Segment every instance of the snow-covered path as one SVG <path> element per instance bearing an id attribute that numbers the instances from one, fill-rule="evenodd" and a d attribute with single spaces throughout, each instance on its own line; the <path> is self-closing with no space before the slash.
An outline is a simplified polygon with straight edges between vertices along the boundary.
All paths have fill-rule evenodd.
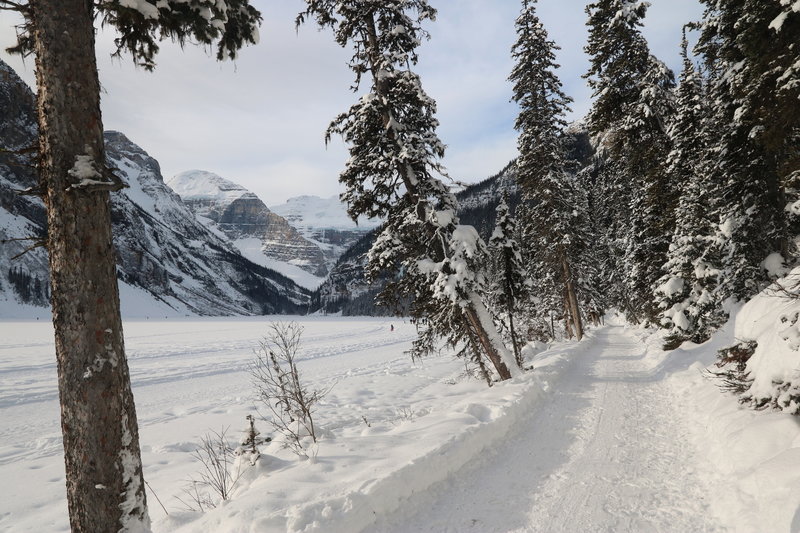
<path id="1" fill-rule="evenodd" d="M 695 453 L 661 368 L 645 357 L 645 347 L 622 327 L 610 326 L 595 332 L 585 353 L 575 358 L 575 367 L 564 376 L 551 396 L 552 400 L 534 411 L 508 438 L 506 442 L 469 469 L 412 498 L 394 514 L 383 518 L 375 530 L 389 532 L 425 531 L 446 532 L 536 531 L 549 532 L 677 532 L 726 531 L 714 521 L 705 499 L 709 493 L 703 482 L 710 474 Z"/>

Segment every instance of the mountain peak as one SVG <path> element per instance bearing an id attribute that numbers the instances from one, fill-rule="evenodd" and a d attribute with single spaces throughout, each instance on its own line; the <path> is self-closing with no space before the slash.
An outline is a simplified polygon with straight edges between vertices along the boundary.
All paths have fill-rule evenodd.
<path id="1" fill-rule="evenodd" d="M 245 188 L 214 173 L 208 171 L 195 169 L 178 173 L 166 182 L 171 188 L 185 200 L 211 200 L 219 202 L 231 202 L 244 196 L 256 196 Z"/>
<path id="2" fill-rule="evenodd" d="M 282 216 L 299 229 L 313 228 L 314 230 L 327 229 L 364 232 L 381 224 L 382 220 L 359 218 L 358 225 L 348 216 L 345 206 L 336 195 L 326 198 L 310 195 L 302 195 L 288 199 L 285 204 L 269 207 L 272 211 Z"/>

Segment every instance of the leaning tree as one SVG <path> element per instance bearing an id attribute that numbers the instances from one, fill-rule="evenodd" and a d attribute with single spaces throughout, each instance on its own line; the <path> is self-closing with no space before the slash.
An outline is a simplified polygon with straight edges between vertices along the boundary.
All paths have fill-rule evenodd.
<path id="1" fill-rule="evenodd" d="M 117 53 L 130 52 L 136 64 L 152 70 L 160 39 L 169 38 L 182 44 L 188 40 L 209 44 L 217 43 L 217 59 L 232 58 L 245 43 L 256 43 L 261 14 L 245 0 L 0 0 L 0 9 L 18 11 L 22 16 L 17 45 L 8 51 L 35 56 L 37 88 L 39 186 L 33 192 L 42 196 L 47 210 L 51 292 L 66 472 L 68 506 L 72 532 L 146 531 L 149 527 L 135 411 L 124 347 L 110 215 L 110 193 L 125 186 L 106 164 L 100 106 L 100 87 L 95 57 L 95 21 L 117 30 Z"/>
<path id="2" fill-rule="evenodd" d="M 485 256 L 485 246 L 473 227 L 459 225 L 457 200 L 438 176 L 444 176 L 440 161 L 445 147 L 436 134 L 435 102 L 422 89 L 420 78 L 410 69 L 417 61 L 417 47 L 427 34 L 420 26 L 421 22 L 435 19 L 436 11 L 424 0 L 306 0 L 307 8 L 298 18 L 298 24 L 311 17 L 322 27 L 332 27 L 338 45 L 354 47 L 350 67 L 355 72 L 357 88 L 367 74 L 370 80 L 368 93 L 331 123 L 327 136 L 340 134 L 349 146 L 350 158 L 339 179 L 347 188 L 342 198 L 347 202 L 350 216 L 386 217 L 387 222 L 369 254 L 369 273 L 374 276 L 383 271 L 401 272 L 401 276 L 383 292 L 384 301 L 397 297 L 411 300 L 411 315 L 426 322 L 414 346 L 413 355 L 421 356 L 434 350 L 439 338 L 444 338 L 449 344 L 466 346 L 465 351 L 479 363 L 485 355 L 492 363 L 502 380 L 510 378 L 517 366 L 512 355 L 501 341 L 491 317 L 479 295 L 483 282 L 477 265 Z"/>

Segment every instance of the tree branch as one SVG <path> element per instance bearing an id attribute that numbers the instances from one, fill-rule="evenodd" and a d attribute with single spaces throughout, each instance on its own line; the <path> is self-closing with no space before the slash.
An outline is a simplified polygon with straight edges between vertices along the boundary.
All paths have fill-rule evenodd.
<path id="1" fill-rule="evenodd" d="M 0 10 L 23 12 L 27 11 L 29 8 L 29 4 L 23 4 L 15 2 L 8 0 L 0 0 Z"/>
<path id="2" fill-rule="evenodd" d="M 42 247 L 47 248 L 47 242 L 46 238 L 40 237 L 27 237 L 23 238 L 16 238 L 6 239 L 0 240 L 0 244 L 8 244 L 13 242 L 28 241 L 34 241 L 34 244 L 30 246 L 24 250 L 20 253 L 16 255 L 11 258 L 12 261 L 17 259 L 34 250 L 37 248 Z"/>

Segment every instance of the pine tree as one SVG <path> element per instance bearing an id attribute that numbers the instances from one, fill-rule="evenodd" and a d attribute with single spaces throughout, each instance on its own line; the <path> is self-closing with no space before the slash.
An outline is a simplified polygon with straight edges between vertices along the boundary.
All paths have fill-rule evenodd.
<path id="1" fill-rule="evenodd" d="M 682 43 L 683 68 L 676 97 L 677 111 L 668 131 L 673 145 L 667 160 L 667 175 L 671 182 L 682 191 L 676 211 L 676 225 L 662 277 L 656 290 L 656 300 L 662 312 L 661 325 L 670 331 L 667 340 L 668 347 L 676 347 L 686 340 L 703 343 L 725 320 L 717 290 L 719 266 L 718 248 L 714 236 L 718 206 L 718 190 L 711 178 L 709 159 L 715 133 L 709 114 L 705 89 L 700 75 L 688 54 L 688 47 L 685 28 Z"/>
<path id="2" fill-rule="evenodd" d="M 190 38 L 208 44 L 218 41 L 219 56 L 232 56 L 244 42 L 254 42 L 260 14 L 244 0 L 167 0 L 152 2 L 64 0 L 31 0 L 24 2 L 0 0 L 0 9 L 18 10 L 24 18 L 15 52 L 35 55 L 38 93 L 39 159 L 40 186 L 47 210 L 51 287 L 66 469 L 68 509 L 73 532 L 142 531 L 149 527 L 134 405 L 124 347 L 109 208 L 109 192 L 123 187 L 119 179 L 105 166 L 102 121 L 99 102 L 100 88 L 95 58 L 95 16 L 119 31 L 118 51 L 129 51 L 138 63 L 152 69 L 156 37 L 169 37 L 182 42 Z"/>
<path id="3" fill-rule="evenodd" d="M 591 59 L 590 71 L 585 75 L 596 99 L 588 117 L 589 128 L 607 162 L 603 167 L 603 180 L 607 195 L 603 200 L 613 220 L 608 240 L 613 246 L 625 243 L 623 263 L 615 266 L 625 271 L 628 288 L 620 293 L 627 301 L 615 302 L 626 310 L 632 320 L 654 320 L 658 313 L 651 294 L 661 275 L 660 267 L 664 264 L 674 225 L 674 211 L 677 201 L 677 190 L 665 179 L 664 164 L 670 148 L 666 127 L 673 108 L 671 91 L 674 85 L 674 75 L 663 63 L 650 54 L 647 43 L 640 30 L 649 3 L 635 0 L 599 0 L 588 5 L 589 23 L 589 40 L 586 50 Z"/>
<path id="4" fill-rule="evenodd" d="M 529 295 L 529 282 L 527 278 L 519 247 L 515 237 L 517 233 L 517 225 L 516 221 L 509 211 L 508 202 L 508 196 L 505 191 L 496 211 L 497 215 L 495 228 L 488 243 L 493 256 L 492 280 L 489 289 L 493 301 L 491 307 L 502 313 L 504 320 L 500 319 L 507 331 L 511 341 L 515 358 L 518 366 L 522 366 L 520 343 L 515 325 L 515 318 L 519 313 L 521 304 Z"/>
<path id="5" fill-rule="evenodd" d="M 583 335 L 583 324 L 575 287 L 577 243 L 575 185 L 565 169 L 564 150 L 561 134 L 566 125 L 565 116 L 571 99 L 564 94 L 561 83 L 554 71 L 558 66 L 555 62 L 556 43 L 549 40 L 547 33 L 535 13 L 535 0 L 523 0 L 522 11 L 516 22 L 517 40 L 512 49 L 515 66 L 509 78 L 514 84 L 513 100 L 519 104 L 520 110 L 515 126 L 520 133 L 518 144 L 520 155 L 517 162 L 517 178 L 523 193 L 523 198 L 530 206 L 531 217 L 525 221 L 531 241 L 525 243 L 533 249 L 533 272 L 541 287 L 550 294 L 561 294 L 568 331 L 573 330 L 579 340 Z"/>
<path id="6" fill-rule="evenodd" d="M 761 264 L 770 254 L 779 253 L 786 259 L 791 252 L 785 206 L 794 197 L 787 197 L 787 189 L 794 190 L 799 168 L 800 113 L 796 104 L 800 91 L 800 74 L 796 66 L 800 56 L 796 42 L 799 15 L 786 10 L 778 4 L 751 0 L 720 1 L 705 0 L 706 7 L 698 48 L 704 57 L 709 75 L 712 110 L 720 134 L 715 149 L 716 153 L 711 171 L 715 181 L 720 184 L 720 224 L 716 234 L 721 249 L 722 273 L 720 291 L 723 297 L 746 298 L 758 292 L 768 280 L 768 274 Z"/>
<path id="7" fill-rule="evenodd" d="M 436 12 L 425 0 L 388 0 L 381 2 L 362 0 L 306 0 L 307 8 L 298 18 L 298 24 L 312 16 L 321 27 L 332 27 L 337 44 L 354 47 L 350 67 L 356 73 L 356 88 L 366 73 L 371 77 L 369 92 L 347 111 L 335 119 L 328 131 L 328 139 L 335 134 L 341 135 L 349 147 L 350 157 L 339 181 L 347 187 L 342 199 L 347 203 L 350 216 L 386 217 L 387 222 L 369 253 L 368 272 L 374 279 L 386 270 L 398 272 L 402 275 L 383 292 L 383 302 L 412 297 L 411 316 L 427 323 L 414 344 L 412 355 L 421 356 L 434 351 L 441 337 L 452 346 L 467 344 L 460 353 L 481 361 L 481 354 L 489 358 L 502 379 L 510 378 L 516 367 L 514 359 L 501 340 L 479 294 L 484 284 L 479 267 L 486 254 L 485 247 L 474 228 L 459 225 L 456 199 L 436 174 L 444 175 L 439 161 L 445 148 L 436 133 L 435 102 L 423 91 L 419 77 L 410 69 L 417 61 L 416 47 L 426 35 L 419 23 L 435 18 Z"/>

